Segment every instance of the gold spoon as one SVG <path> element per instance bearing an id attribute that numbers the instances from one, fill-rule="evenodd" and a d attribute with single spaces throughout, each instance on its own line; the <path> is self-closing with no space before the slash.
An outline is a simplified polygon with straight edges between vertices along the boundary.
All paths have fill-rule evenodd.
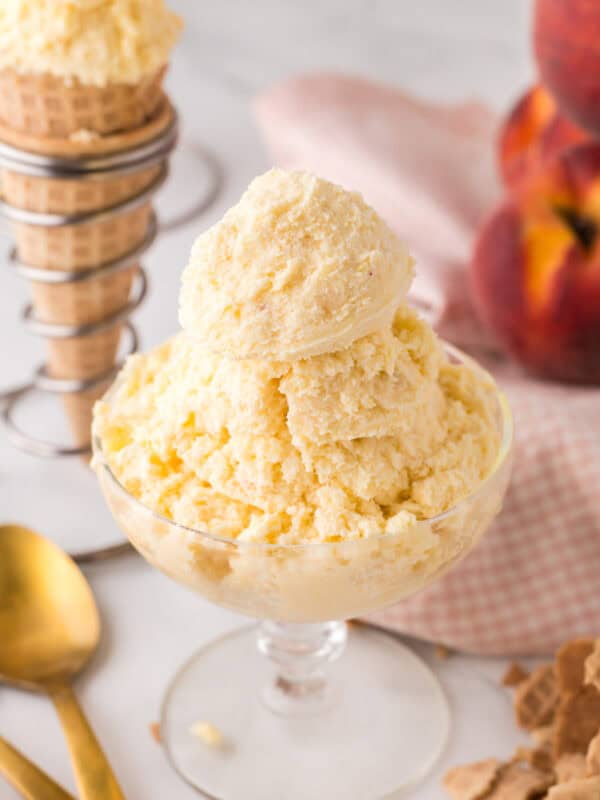
<path id="1" fill-rule="evenodd" d="M 14 525 L 0 526 L 0 679 L 21 688 L 47 693 L 54 704 L 67 739 L 81 800 L 125 800 L 111 768 L 70 687 L 70 679 L 82 669 L 96 648 L 100 634 L 100 620 L 92 593 L 83 575 L 71 559 L 48 540 L 25 528 Z"/>
<path id="2" fill-rule="evenodd" d="M 4 739 L 0 736 L 0 772 L 26 800 L 76 800 L 65 790 L 45 773 L 15 749 Z"/>

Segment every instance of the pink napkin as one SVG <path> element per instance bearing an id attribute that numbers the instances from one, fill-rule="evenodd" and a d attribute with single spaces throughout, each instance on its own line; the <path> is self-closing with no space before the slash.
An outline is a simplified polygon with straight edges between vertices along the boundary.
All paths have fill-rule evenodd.
<path id="1" fill-rule="evenodd" d="M 475 551 L 451 572 L 423 592 L 374 616 L 376 622 L 458 649 L 485 654 L 548 654 L 568 638 L 600 633 L 600 390 L 570 387 L 534 381 L 493 352 L 493 344 L 478 325 L 469 302 L 465 273 L 477 227 L 500 193 L 495 167 L 495 137 L 498 121 L 494 114 L 477 102 L 442 108 L 411 98 L 401 91 L 353 78 L 324 74 L 290 80 L 257 98 L 254 111 L 274 162 L 284 167 L 310 170 L 349 188 L 358 189 L 410 245 L 417 258 L 419 276 L 412 295 L 442 336 L 471 352 L 492 370 L 510 398 L 519 435 L 512 484 L 503 512 Z"/>

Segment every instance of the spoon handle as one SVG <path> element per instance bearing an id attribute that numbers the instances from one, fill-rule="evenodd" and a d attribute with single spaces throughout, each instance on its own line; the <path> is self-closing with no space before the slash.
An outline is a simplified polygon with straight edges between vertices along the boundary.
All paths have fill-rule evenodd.
<path id="1" fill-rule="evenodd" d="M 26 800 L 74 800 L 73 796 L 66 791 L 33 763 L 15 749 L 4 739 L 0 736 L 0 772 Z"/>
<path id="2" fill-rule="evenodd" d="M 63 727 L 70 753 L 80 800 L 126 800 L 123 795 L 106 757 L 70 686 L 60 686 L 49 690 L 49 693 Z"/>

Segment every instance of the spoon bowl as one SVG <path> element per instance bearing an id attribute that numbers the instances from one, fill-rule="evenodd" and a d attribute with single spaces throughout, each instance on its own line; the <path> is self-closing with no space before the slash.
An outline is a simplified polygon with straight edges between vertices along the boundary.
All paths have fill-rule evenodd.
<path id="1" fill-rule="evenodd" d="M 74 562 L 56 546 L 31 530 L 15 525 L 0 526 L 0 670 L 0 680 L 20 688 L 46 693 L 53 702 L 67 739 L 81 800 L 123 800 L 123 796 L 106 758 L 70 686 L 70 681 L 85 665 L 97 647 L 101 629 L 99 616 L 92 592 L 84 576 Z"/>
<path id="2" fill-rule="evenodd" d="M 30 690 L 39 690 L 55 681 L 64 682 L 80 671 L 96 649 L 100 636 L 100 621 L 94 598 L 85 578 L 73 561 L 52 543 L 26 528 L 11 525 L 0 528 L 0 640 L 4 645 L 0 650 L 0 679 Z"/>

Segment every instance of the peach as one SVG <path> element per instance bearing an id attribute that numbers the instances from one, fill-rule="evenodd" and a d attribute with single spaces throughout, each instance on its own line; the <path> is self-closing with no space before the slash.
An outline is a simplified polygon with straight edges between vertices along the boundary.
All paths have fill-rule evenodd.
<path id="1" fill-rule="evenodd" d="M 596 0 L 536 0 L 534 16 L 534 48 L 542 81 L 551 92 L 563 112 L 578 124 L 596 134 L 600 134 L 600 2 Z"/>
<path id="2" fill-rule="evenodd" d="M 587 135 L 560 113 L 553 98 L 543 87 L 538 85 L 532 88 L 522 96 L 510 112 L 501 128 L 498 145 L 499 170 L 506 187 L 513 187 L 539 169 L 565 147 L 584 141 Z"/>
<path id="3" fill-rule="evenodd" d="M 600 143 L 590 142 L 565 149 L 543 170 L 522 183 L 492 215 L 481 230 L 475 249 L 470 276 L 474 304 L 482 320 L 511 354 L 531 371 L 543 377 L 571 382 L 600 384 Z"/>

